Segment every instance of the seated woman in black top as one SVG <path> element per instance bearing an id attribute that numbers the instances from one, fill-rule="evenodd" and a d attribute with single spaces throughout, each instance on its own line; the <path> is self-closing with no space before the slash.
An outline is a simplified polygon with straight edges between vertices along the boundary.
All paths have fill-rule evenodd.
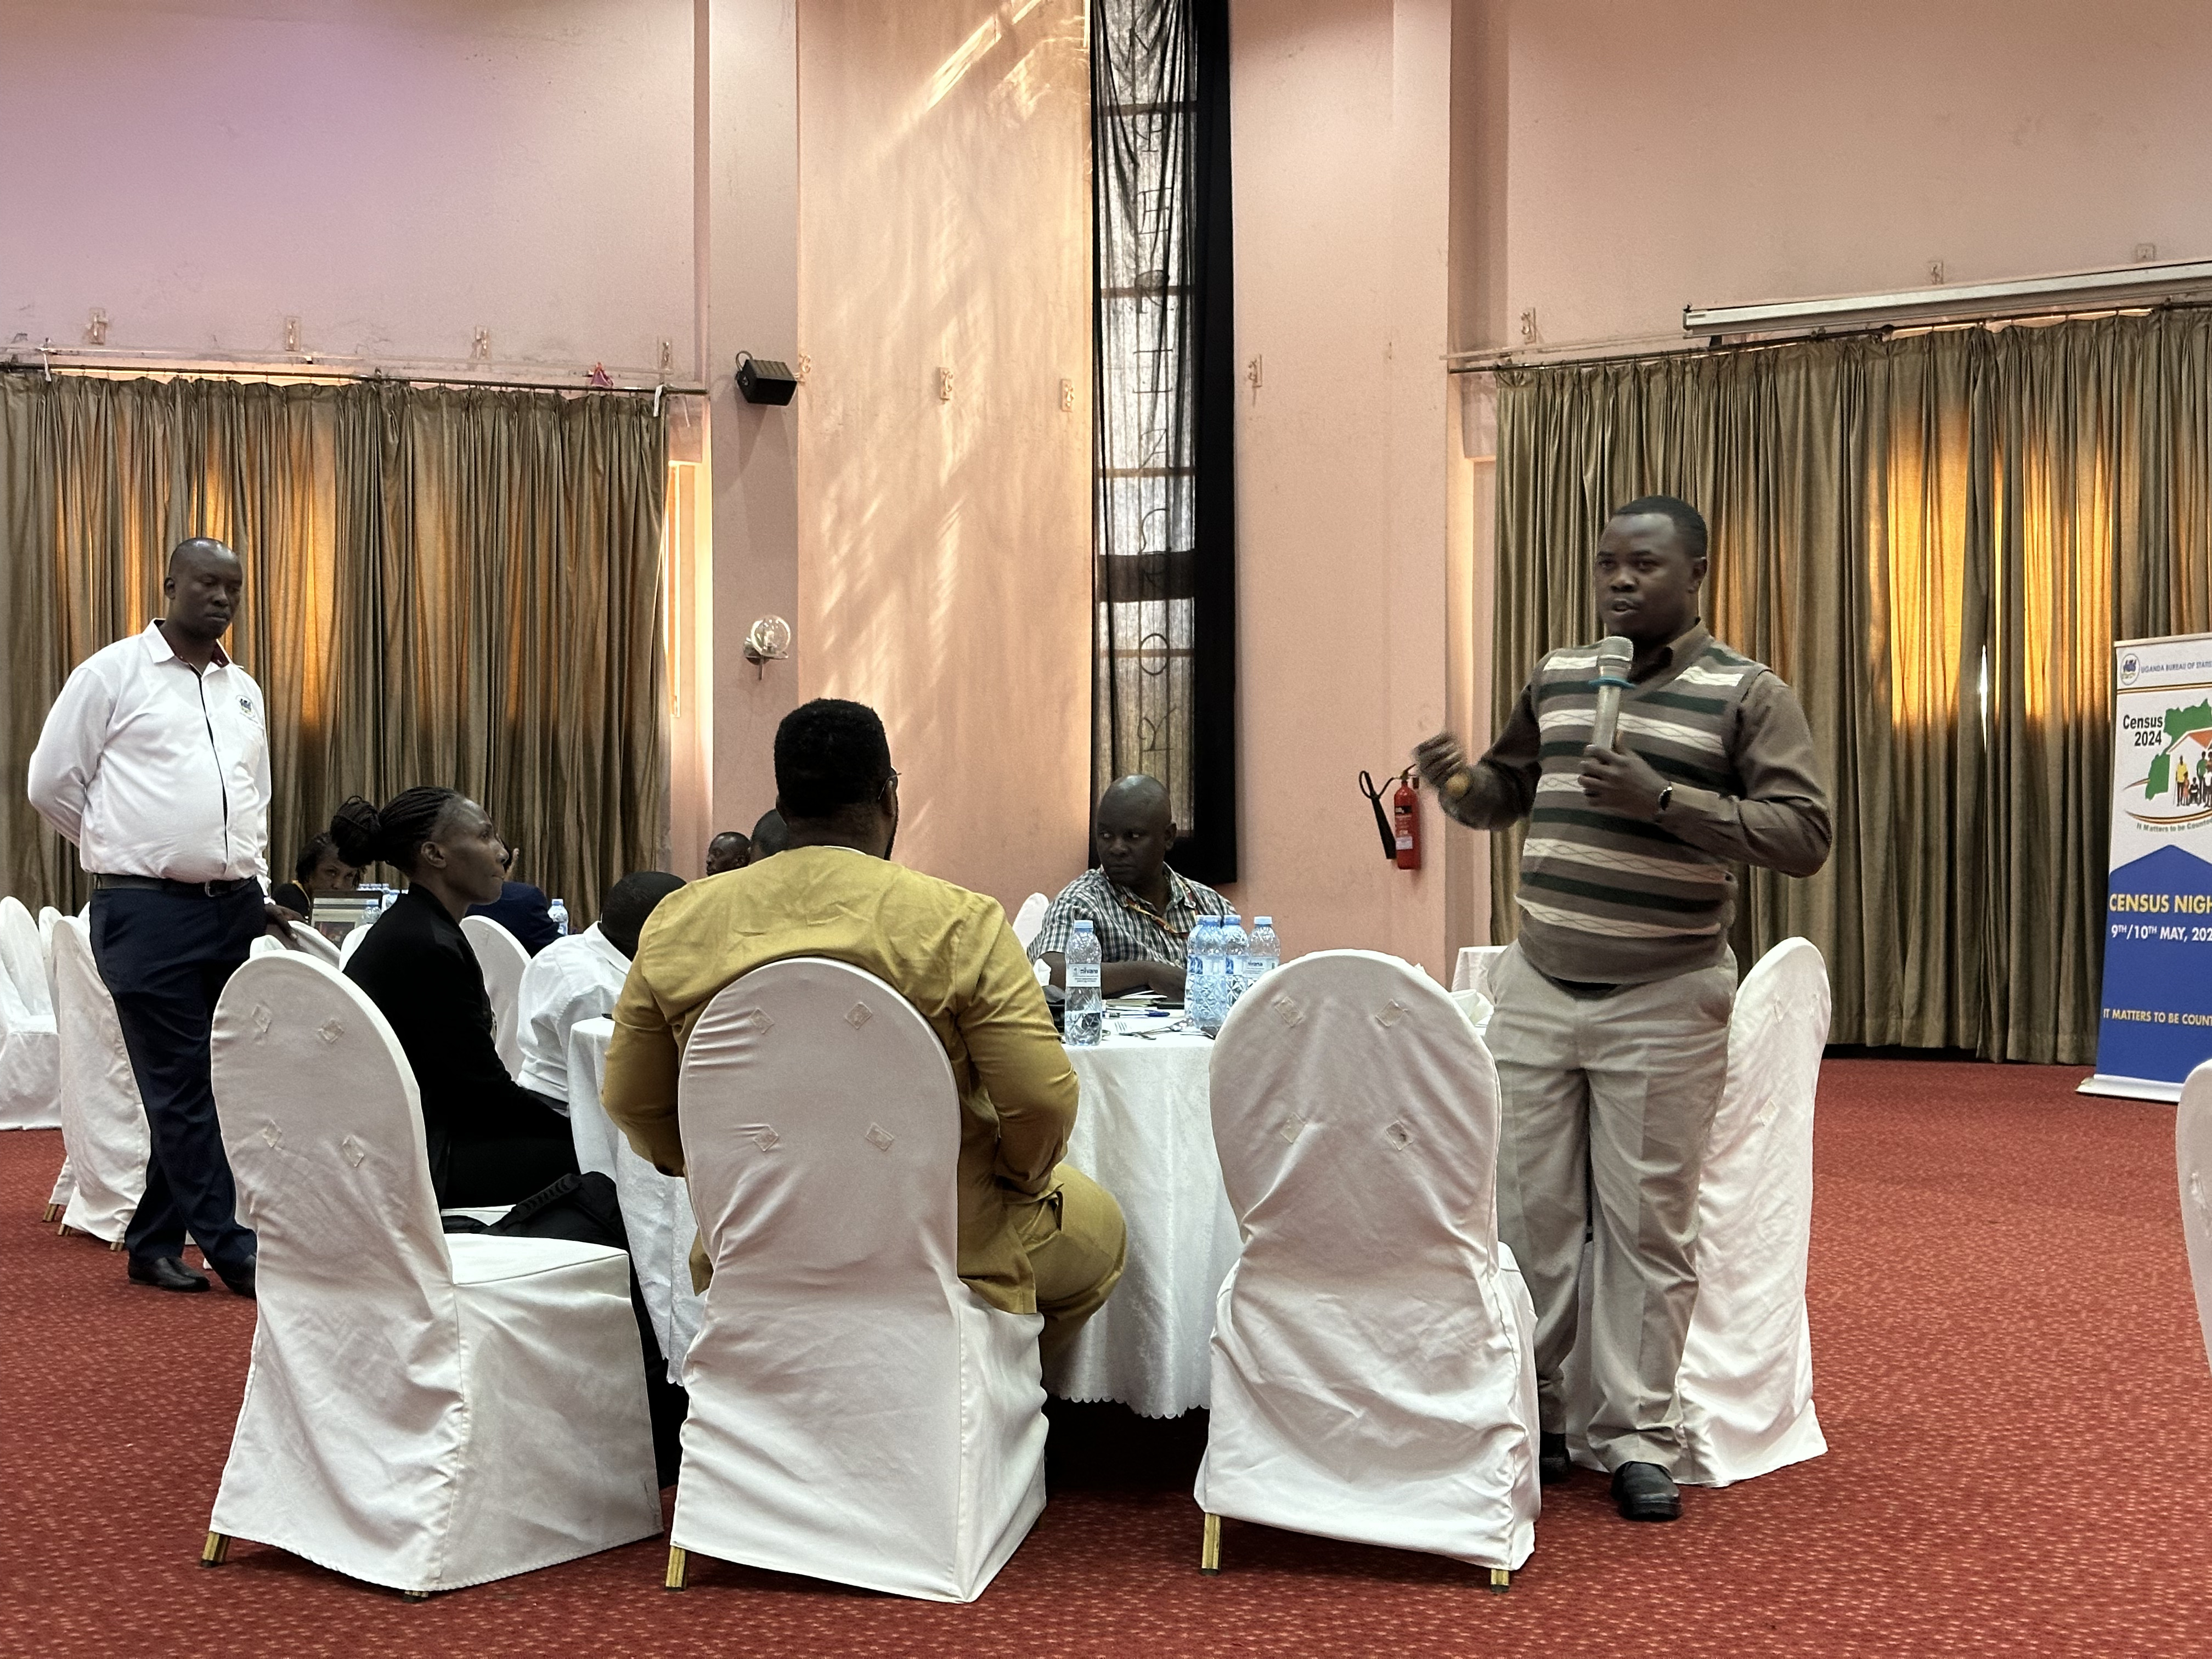
<path id="1" fill-rule="evenodd" d="M 361 872 L 342 860 L 329 833 L 319 834 L 309 842 L 295 860 L 295 881 L 277 885 L 270 893 L 270 900 L 299 920 L 312 921 L 313 899 L 319 896 L 343 896 L 356 893 Z"/>
<path id="2" fill-rule="evenodd" d="M 493 1017 L 478 963 L 457 919 L 471 905 L 500 896 L 504 848 L 483 809 L 451 789 L 422 787 L 406 791 L 378 810 L 359 796 L 338 808 L 331 830 L 340 856 L 356 867 L 383 861 L 404 872 L 410 885 L 373 926 L 344 970 L 380 1009 L 404 1048 L 417 1084 L 434 1188 L 443 1208 L 517 1203 L 578 1169 L 568 1122 L 514 1081 L 496 1052 Z"/>

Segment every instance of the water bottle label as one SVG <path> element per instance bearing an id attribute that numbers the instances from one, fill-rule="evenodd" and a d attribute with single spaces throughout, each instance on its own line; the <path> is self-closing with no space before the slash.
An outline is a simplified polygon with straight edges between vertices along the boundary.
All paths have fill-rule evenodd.
<path id="1" fill-rule="evenodd" d="M 1070 963 L 1066 969 L 1066 980 L 1068 989 L 1096 988 L 1102 983 L 1101 968 L 1097 964 L 1077 964 Z"/>

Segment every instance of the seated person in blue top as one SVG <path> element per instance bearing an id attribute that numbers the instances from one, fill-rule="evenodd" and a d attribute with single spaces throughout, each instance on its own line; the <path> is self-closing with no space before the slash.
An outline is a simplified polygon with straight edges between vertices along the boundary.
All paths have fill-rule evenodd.
<path id="1" fill-rule="evenodd" d="M 1150 775 L 1133 775 L 1116 781 L 1101 797 L 1094 819 L 1098 865 L 1067 885 L 1053 901 L 1030 948 L 1030 958 L 1048 965 L 1054 986 L 1065 986 L 1065 951 L 1077 920 L 1091 920 L 1102 946 L 1101 989 L 1108 997 L 1148 988 L 1174 1000 L 1182 997 L 1187 942 L 1200 915 L 1228 915 L 1231 908 L 1218 893 L 1175 872 L 1164 860 L 1177 835 L 1167 790 Z"/>
<path id="2" fill-rule="evenodd" d="M 379 861 L 402 872 L 410 884 L 372 927 L 343 970 L 380 1008 L 404 1051 L 417 1085 L 432 1182 L 441 1208 L 518 1203 L 578 1169 L 568 1121 L 510 1077 L 495 1048 L 493 1016 L 479 964 L 458 919 L 471 907 L 500 893 L 507 851 L 483 807 L 451 789 L 420 787 L 400 793 L 380 810 L 356 796 L 339 807 L 331 830 L 341 856 L 357 868 Z"/>
<path id="3" fill-rule="evenodd" d="M 473 904 L 467 914 L 486 916 L 501 925 L 519 940 L 533 957 L 563 933 L 550 915 L 549 896 L 538 886 L 503 878 L 519 856 L 520 848 L 507 848 L 502 866 L 503 877 L 497 896 L 488 902 Z"/>

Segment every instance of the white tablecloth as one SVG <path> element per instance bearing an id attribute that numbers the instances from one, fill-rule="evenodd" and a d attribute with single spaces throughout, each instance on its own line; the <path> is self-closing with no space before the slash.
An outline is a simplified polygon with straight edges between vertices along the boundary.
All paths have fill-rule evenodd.
<path id="1" fill-rule="evenodd" d="M 1154 1037 L 1111 1036 L 1097 1047 L 1068 1050 L 1082 1092 L 1068 1158 L 1117 1198 L 1127 1223 L 1128 1249 L 1125 1273 L 1107 1304 L 1087 1323 L 1047 1382 L 1051 1393 L 1074 1401 L 1119 1401 L 1147 1417 L 1171 1417 L 1210 1402 L 1210 1340 L 1217 1291 L 1238 1252 L 1237 1226 L 1224 1191 L 1210 1119 L 1208 1073 L 1213 1043 L 1195 1033 Z"/>
<path id="2" fill-rule="evenodd" d="M 1455 992 L 1480 991 L 1487 998 L 1491 991 L 1490 976 L 1498 958 L 1507 947 L 1493 945 L 1462 946 L 1456 959 L 1451 989 Z"/>
<path id="3" fill-rule="evenodd" d="M 568 1054 L 569 1120 L 580 1169 L 607 1175 L 616 1184 L 638 1283 L 666 1361 L 670 1381 L 680 1383 L 683 1363 L 701 1322 L 701 1299 L 692 1288 L 689 1259 L 697 1227 L 684 1181 L 662 1175 L 637 1155 L 600 1104 L 606 1053 L 614 1030 L 611 1019 L 580 1021 L 571 1030 Z"/>

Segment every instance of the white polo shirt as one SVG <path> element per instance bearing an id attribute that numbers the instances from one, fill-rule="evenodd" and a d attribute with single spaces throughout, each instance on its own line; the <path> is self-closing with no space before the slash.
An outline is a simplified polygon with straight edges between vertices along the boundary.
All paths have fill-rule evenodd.
<path id="1" fill-rule="evenodd" d="M 611 1016 L 631 964 L 594 923 L 582 933 L 560 938 L 533 957 L 525 974 L 517 997 L 523 1067 L 516 1080 L 521 1086 L 565 1103 L 568 1098 L 567 1053 L 570 1032 L 580 1021 Z"/>
<path id="2" fill-rule="evenodd" d="M 143 633 L 104 647 L 75 668 L 50 711 L 28 768 L 28 799 L 46 820 L 76 845 L 87 872 L 193 881 L 265 878 L 270 771 L 263 696 L 254 680 L 218 648 L 206 671 L 198 672 L 178 658 L 155 623 Z"/>

